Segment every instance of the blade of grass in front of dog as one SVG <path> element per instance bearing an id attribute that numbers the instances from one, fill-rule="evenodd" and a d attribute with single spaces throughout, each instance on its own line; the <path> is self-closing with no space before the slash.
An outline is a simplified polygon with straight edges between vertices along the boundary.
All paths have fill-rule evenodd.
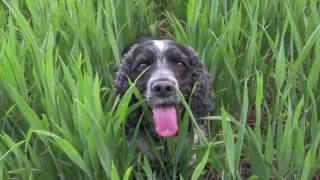
<path id="1" fill-rule="evenodd" d="M 176 147 L 174 156 L 173 161 L 173 174 L 176 174 L 178 166 L 178 164 L 181 158 L 182 151 L 184 150 L 184 153 L 189 153 L 187 152 L 190 148 L 187 147 L 189 143 L 190 144 L 195 145 L 193 138 L 189 137 L 188 139 L 187 136 L 190 119 L 189 113 L 186 110 L 183 115 L 180 115 L 183 117 L 179 117 L 181 123 L 179 125 L 179 132 L 175 142 L 177 142 L 175 147 Z M 198 83 L 197 81 L 194 85 L 190 94 L 190 97 L 191 97 L 193 96 L 195 92 L 198 85 Z M 188 103 L 188 104 L 190 107 L 192 103 L 192 99 L 193 98 L 190 98 Z M 193 135 L 193 134 L 194 133 L 190 134 Z"/>
<path id="2" fill-rule="evenodd" d="M 169 137 L 165 139 L 166 146 L 170 157 L 174 157 L 176 150 L 176 137 Z M 174 160 L 174 159 L 175 158 L 171 159 Z"/>
<path id="3" fill-rule="evenodd" d="M 186 144 L 185 139 L 186 141 L 187 136 L 189 121 L 189 117 L 188 113 L 184 113 L 181 123 L 179 125 L 179 134 L 178 132 L 177 142 L 175 154 L 176 166 L 179 161 L 181 157 L 182 152 Z"/>
<path id="4" fill-rule="evenodd" d="M 139 133 L 141 126 L 140 128 L 141 121 L 143 118 L 143 116 L 141 115 L 135 128 L 134 133 L 132 137 L 130 143 L 129 141 L 128 149 L 126 154 L 126 158 L 125 167 L 127 167 L 131 164 L 134 157 L 134 153 L 136 152 L 137 144 L 139 143 L 138 141 L 138 137 Z"/>
<path id="5" fill-rule="evenodd" d="M 198 136 L 199 134 L 203 142 L 207 145 L 209 144 L 207 139 L 202 131 L 199 127 L 191 110 L 184 97 L 180 91 L 178 90 L 180 89 L 176 89 L 177 94 L 180 100 L 187 112 L 188 112 L 193 124 L 194 125 L 196 129 L 196 133 L 198 133 Z"/>
<path id="6" fill-rule="evenodd" d="M 119 129 L 122 122 L 124 122 L 126 115 L 128 111 L 129 104 L 133 94 L 135 84 L 131 84 L 127 91 L 126 91 L 124 95 L 120 101 L 117 111 L 118 117 L 114 123 L 113 124 L 113 130 L 114 132 L 118 132 L 118 128 Z"/>
<path id="7" fill-rule="evenodd" d="M 212 146 L 209 146 L 205 154 L 200 162 L 197 166 L 195 170 L 192 175 L 191 180 L 197 180 L 200 176 L 201 175 L 206 164 L 208 160 L 209 154 L 211 147 Z"/>
<path id="8" fill-rule="evenodd" d="M 153 139 L 149 132 L 146 130 L 150 130 L 145 128 L 146 136 L 148 142 L 151 148 L 151 151 L 154 156 L 155 156 L 159 163 L 162 169 L 165 170 L 166 168 L 164 164 L 164 160 L 166 159 L 163 159 L 160 152 L 160 148 L 162 149 L 163 147 L 159 147 Z"/>
<path id="9" fill-rule="evenodd" d="M 141 104 L 145 114 L 146 115 L 148 119 L 152 119 L 152 116 L 147 103 L 145 103 L 145 100 L 141 93 L 137 88 L 135 85 L 137 82 L 142 76 L 150 67 L 147 68 L 141 73 L 139 75 L 135 80 L 133 83 L 130 78 L 129 80 L 128 78 L 128 82 L 131 88 L 132 85 L 133 93 L 138 100 Z"/>

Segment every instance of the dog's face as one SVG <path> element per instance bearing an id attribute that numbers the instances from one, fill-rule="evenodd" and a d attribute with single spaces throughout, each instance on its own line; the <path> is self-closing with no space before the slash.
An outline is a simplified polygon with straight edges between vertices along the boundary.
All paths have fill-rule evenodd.
<path id="1" fill-rule="evenodd" d="M 174 106 L 178 104 L 178 99 L 174 90 L 179 89 L 184 94 L 190 93 L 192 84 L 192 73 L 190 73 L 190 63 L 189 65 L 190 58 L 182 50 L 180 46 L 173 42 L 168 40 L 154 40 L 150 41 L 147 41 L 136 46 L 133 50 L 133 63 L 131 67 L 131 71 L 132 73 L 130 78 L 136 79 L 142 72 L 143 74 L 137 82 L 137 85 L 145 97 L 151 107 L 166 106 Z"/>
<path id="2" fill-rule="evenodd" d="M 187 97 L 191 94 L 192 88 L 195 83 L 195 79 L 198 79 L 197 73 L 202 67 L 197 58 L 195 64 L 195 53 L 188 47 L 181 45 L 169 40 L 164 40 L 146 39 L 137 43 L 133 44 L 124 56 L 122 69 L 126 69 L 125 73 L 130 79 L 135 80 L 139 77 L 136 85 L 146 99 L 153 113 L 153 117 L 156 131 L 160 136 L 167 137 L 176 134 L 178 127 L 176 115 L 176 109 L 179 104 L 179 98 L 177 97 L 176 90 L 178 89 L 183 95 Z M 124 72 L 119 70 L 116 76 L 121 76 Z M 117 89 L 126 89 L 125 84 L 123 84 Z M 118 79 L 118 81 L 125 81 L 122 79 Z"/>

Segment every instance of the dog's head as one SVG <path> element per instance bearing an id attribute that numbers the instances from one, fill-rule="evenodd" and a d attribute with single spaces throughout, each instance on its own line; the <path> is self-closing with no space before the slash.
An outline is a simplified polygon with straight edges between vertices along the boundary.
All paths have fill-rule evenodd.
<path id="1" fill-rule="evenodd" d="M 160 136 L 167 137 L 176 134 L 178 127 L 176 115 L 176 109 L 179 104 L 179 99 L 176 93 L 177 88 L 188 100 L 193 87 L 198 82 L 196 92 L 192 96 L 192 105 L 191 109 L 196 117 L 205 115 L 208 111 L 212 110 L 213 106 L 211 95 L 212 87 L 210 77 L 205 71 L 196 54 L 191 48 L 174 42 L 169 40 L 156 39 L 152 38 L 142 38 L 137 41 L 128 47 L 124 52 L 122 64 L 116 74 L 114 87 L 115 93 L 123 95 L 128 87 L 128 83 L 127 78 L 134 80 L 140 76 L 136 85 L 146 99 L 153 112 L 153 117 L 156 131 Z"/>

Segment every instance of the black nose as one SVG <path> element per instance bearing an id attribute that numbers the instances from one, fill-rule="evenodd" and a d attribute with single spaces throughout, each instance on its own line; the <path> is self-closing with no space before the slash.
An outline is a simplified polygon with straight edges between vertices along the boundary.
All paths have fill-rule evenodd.
<path id="1" fill-rule="evenodd" d="M 159 97 L 168 97 L 173 95 L 174 93 L 174 86 L 172 82 L 168 81 L 156 81 L 152 86 L 151 90 L 153 94 Z"/>

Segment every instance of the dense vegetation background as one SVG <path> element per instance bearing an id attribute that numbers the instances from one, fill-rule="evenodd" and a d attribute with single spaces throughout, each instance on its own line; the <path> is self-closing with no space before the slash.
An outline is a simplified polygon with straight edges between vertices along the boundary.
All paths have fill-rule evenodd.
<path id="1" fill-rule="evenodd" d="M 0 8 L 0 179 L 76 179 L 135 178 L 139 179 L 161 177 L 165 179 L 196 179 L 200 177 L 204 179 L 239 179 L 243 178 L 260 179 L 320 179 L 319 120 L 320 112 L 320 86 L 319 82 L 320 66 L 320 0 L 214 0 L 210 1 L 196 0 L 181 1 L 115 0 L 1 0 Z M 181 116 L 181 128 L 177 137 L 170 138 L 157 143 L 147 139 L 161 166 L 160 171 L 152 172 L 148 158 L 136 151 L 136 136 L 127 138 L 123 126 L 129 113 L 141 104 L 129 106 L 128 102 L 133 95 L 139 94 L 133 84 L 124 99 L 116 98 L 111 95 L 113 73 L 121 60 L 121 52 L 128 43 L 142 35 L 153 35 L 169 38 L 191 46 L 198 52 L 205 66 L 214 79 L 215 113 L 198 121 L 204 121 L 210 129 L 209 138 L 202 137 L 202 143 L 193 147 L 190 139 L 185 134 L 188 123 L 198 133 L 194 119 L 188 112 Z M 189 162 L 192 157 L 196 157 L 196 162 L 191 166 Z M 116 104 L 122 105 L 118 110 Z"/>

